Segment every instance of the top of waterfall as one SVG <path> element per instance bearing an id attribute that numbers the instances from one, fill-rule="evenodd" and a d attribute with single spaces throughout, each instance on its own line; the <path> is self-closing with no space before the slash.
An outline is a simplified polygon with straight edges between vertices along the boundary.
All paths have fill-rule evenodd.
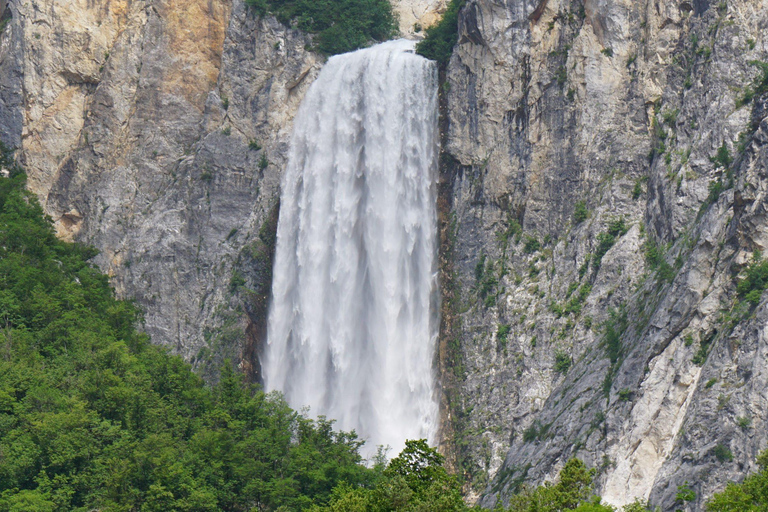
<path id="1" fill-rule="evenodd" d="M 417 54 L 415 50 L 417 41 L 409 39 L 402 38 L 399 39 L 388 41 L 369 47 L 345 54 L 335 55 L 330 58 L 328 62 L 354 54 L 359 54 L 364 55 L 368 52 L 379 52 L 383 51 L 388 52 L 394 52 L 399 51 L 411 54 L 420 59 L 429 60 Z"/>

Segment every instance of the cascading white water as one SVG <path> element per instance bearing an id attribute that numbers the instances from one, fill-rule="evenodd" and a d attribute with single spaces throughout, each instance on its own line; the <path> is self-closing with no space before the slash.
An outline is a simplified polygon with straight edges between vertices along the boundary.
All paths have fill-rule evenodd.
<path id="1" fill-rule="evenodd" d="M 340 430 L 356 430 L 369 446 L 388 445 L 398 454 L 406 439 L 427 438 L 434 442 L 438 419 L 432 368 L 437 331 L 436 234 L 437 98 L 437 73 L 433 63 L 413 53 L 414 43 L 401 39 L 330 59 L 306 96 L 296 118 L 289 160 L 283 184 L 264 370 L 266 389 L 282 391 L 293 408 L 309 407 L 311 415 L 335 419 Z"/>

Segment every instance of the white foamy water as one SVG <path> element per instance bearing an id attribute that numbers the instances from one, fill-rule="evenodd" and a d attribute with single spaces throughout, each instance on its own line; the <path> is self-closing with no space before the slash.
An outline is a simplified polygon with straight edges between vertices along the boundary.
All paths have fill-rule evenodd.
<path id="1" fill-rule="evenodd" d="M 414 43 L 401 39 L 330 59 L 307 94 L 297 115 L 287 170 L 283 182 L 267 342 L 263 365 L 266 389 L 282 391 L 292 408 L 309 407 L 311 416 L 323 415 L 336 420 L 340 430 L 355 430 L 367 443 L 366 454 L 379 445 L 389 445 L 397 455 L 406 439 L 427 438 L 434 443 L 438 422 L 433 364 L 437 334 L 437 281 L 436 184 L 438 141 L 437 72 L 433 63 L 413 53 Z"/>

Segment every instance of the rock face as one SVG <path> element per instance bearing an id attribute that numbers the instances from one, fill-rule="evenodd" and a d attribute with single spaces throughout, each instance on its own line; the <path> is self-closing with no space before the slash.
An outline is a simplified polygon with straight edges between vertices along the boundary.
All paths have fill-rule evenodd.
<path id="1" fill-rule="evenodd" d="M 447 6 L 448 0 L 392 0 L 393 7 L 399 18 L 400 28 L 403 35 L 410 37 L 417 36 L 424 29 L 434 24 L 440 20 L 442 14 Z"/>
<path id="2" fill-rule="evenodd" d="M 146 330 L 156 340 L 195 363 L 238 361 L 257 378 L 255 350 L 260 338 L 271 266 L 270 232 L 274 232 L 280 178 L 291 133 L 292 118 L 324 59 L 308 50 L 309 37 L 269 19 L 256 19 L 240 1 L 164 1 L 60 2 L 41 0 L 10 3 L 12 18 L 0 39 L 0 122 L 3 141 L 21 149 L 20 156 L 29 171 L 29 184 L 55 221 L 60 237 L 92 244 L 101 251 L 95 262 L 111 275 L 119 295 L 136 299 L 146 312 Z"/>
<path id="3" fill-rule="evenodd" d="M 768 244 L 765 204 L 768 124 L 765 92 L 749 97 L 761 68 L 754 61 L 768 62 L 768 3 L 751 1 L 634 3 L 620 0 L 515 2 L 500 0 L 469 0 L 460 15 L 460 40 L 447 71 L 443 178 L 445 323 L 441 358 L 449 421 L 460 461 L 486 507 L 505 500 L 524 483 L 551 481 L 568 458 L 578 456 L 599 469 L 597 488 L 610 503 L 623 504 L 640 499 L 673 511 L 678 487 L 688 482 L 698 498 L 688 505 L 699 510 L 707 497 L 753 468 L 756 454 L 766 446 L 766 301 L 753 306 L 735 292 L 739 274 L 755 252 Z"/>
<path id="4" fill-rule="evenodd" d="M 311 38 L 270 18 L 259 19 L 239 0 L 114 0 L 109 2 L 37 0 L 1 2 L 0 31 L 0 140 L 15 148 L 29 172 L 29 188 L 37 194 L 62 238 L 90 243 L 101 251 L 95 262 L 109 273 L 119 295 L 136 299 L 146 312 L 146 330 L 156 342 L 165 344 L 215 377 L 215 370 L 225 358 L 237 363 L 257 381 L 259 377 L 258 351 L 264 332 L 278 210 L 279 186 L 291 135 L 293 118 L 309 85 L 313 82 L 326 58 L 310 51 Z M 427 26 L 437 20 L 446 0 L 402 0 L 396 6 L 406 34 L 413 34 L 416 22 Z"/>

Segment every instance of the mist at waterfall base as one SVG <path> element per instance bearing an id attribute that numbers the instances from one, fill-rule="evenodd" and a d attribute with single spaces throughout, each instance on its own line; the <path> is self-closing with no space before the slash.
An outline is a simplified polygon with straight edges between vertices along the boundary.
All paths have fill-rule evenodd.
<path id="1" fill-rule="evenodd" d="M 390 457 L 402 450 L 406 439 L 426 438 L 434 444 L 438 423 L 433 364 L 438 325 L 436 196 L 438 103 L 436 66 L 413 52 L 414 42 L 401 40 L 330 58 L 305 98 L 296 117 L 289 161 L 283 183 L 267 340 L 263 366 L 266 389 L 281 391 L 294 409 L 309 407 L 309 414 L 336 420 L 339 430 L 355 430 L 366 443 L 363 453 L 369 455 L 380 445 L 390 446 Z"/>

